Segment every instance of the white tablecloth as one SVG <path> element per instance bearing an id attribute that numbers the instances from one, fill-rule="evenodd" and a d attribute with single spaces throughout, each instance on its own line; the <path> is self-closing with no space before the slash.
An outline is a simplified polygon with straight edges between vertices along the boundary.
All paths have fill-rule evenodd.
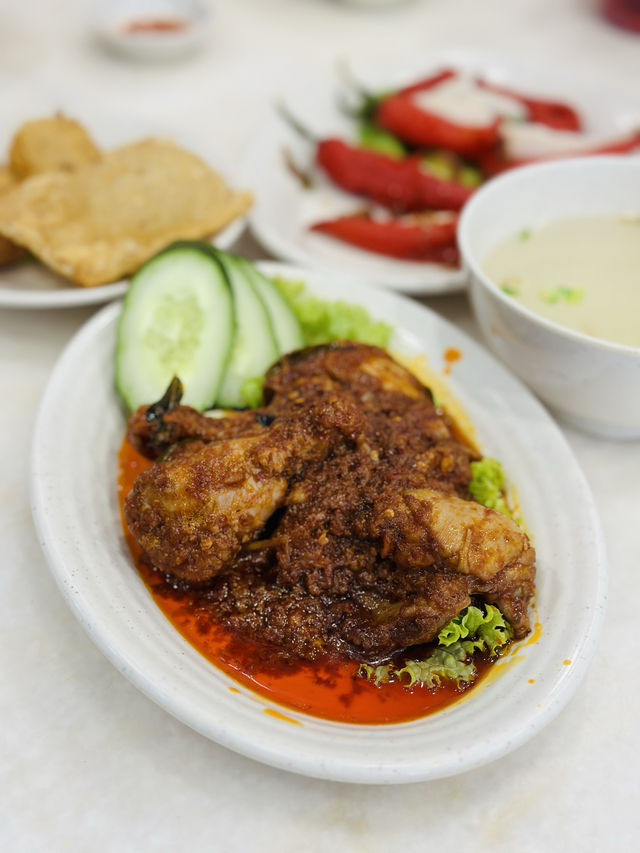
<path id="1" fill-rule="evenodd" d="M 0 366 L 2 475 L 0 479 L 0 637 L 2 729 L 0 739 L 0 849 L 8 851 L 204 850 L 237 851 L 420 851 L 431 848 L 465 851 L 630 851 L 638 848 L 640 735 L 638 725 L 640 637 L 636 612 L 640 598 L 640 443 L 600 441 L 569 429 L 564 431 L 590 482 L 602 518 L 610 561 L 609 603 L 600 646 L 589 672 L 566 709 L 533 741 L 485 768 L 442 781 L 393 787 L 350 786 L 297 777 L 245 759 L 200 737 L 139 693 L 93 646 L 60 597 L 38 546 L 29 510 L 28 479 L 31 432 L 38 402 L 55 360 L 67 340 L 96 309 L 50 311 L 0 310 Z M 208 50 L 181 62 L 153 66 L 128 62 L 106 53 L 91 35 L 91 4 L 70 0 L 3 2 L 0 17 L 0 115 L 29 117 L 61 107 L 81 117 L 86 109 L 150 121 L 159 118 L 213 134 L 217 146 L 238 157 L 286 85 L 308 71 L 330 73 L 337 56 L 393 63 L 400 56 L 454 49 L 480 51 L 506 61 L 540 62 L 541 78 L 553 67 L 563 68 L 595 88 L 615 92 L 634 104 L 640 99 L 640 39 L 604 24 L 585 0 L 416 0 L 368 11 L 326 0 L 217 0 Z M 464 295 L 424 300 L 425 304 L 479 337 Z M 254 258 L 266 255 L 247 234 L 236 248 Z M 13 128 L 0 128 L 1 145 Z"/>

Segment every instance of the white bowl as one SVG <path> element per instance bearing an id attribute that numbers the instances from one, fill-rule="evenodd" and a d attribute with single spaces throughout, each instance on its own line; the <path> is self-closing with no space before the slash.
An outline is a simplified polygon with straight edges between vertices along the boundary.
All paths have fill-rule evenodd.
<path id="1" fill-rule="evenodd" d="M 601 340 L 567 328 L 534 313 L 503 292 L 483 271 L 483 264 L 489 254 L 500 242 L 524 229 L 571 217 L 636 212 L 640 211 L 640 157 L 598 156 L 535 164 L 509 172 L 487 184 L 474 195 L 462 213 L 458 235 L 463 265 L 470 279 L 470 297 L 477 320 L 490 347 L 560 418 L 590 433 L 611 438 L 640 438 L 640 348 Z"/>
<path id="2" fill-rule="evenodd" d="M 95 27 L 98 35 L 109 48 L 126 57 L 137 60 L 154 62 L 181 58 L 203 47 L 208 37 L 210 28 L 210 12 L 206 5 L 196 0 L 99 0 L 95 10 Z M 164 29 L 152 27 L 163 22 L 173 22 L 180 27 Z M 131 24 L 151 24 L 148 30 L 143 29 L 133 32 L 129 29 Z"/>

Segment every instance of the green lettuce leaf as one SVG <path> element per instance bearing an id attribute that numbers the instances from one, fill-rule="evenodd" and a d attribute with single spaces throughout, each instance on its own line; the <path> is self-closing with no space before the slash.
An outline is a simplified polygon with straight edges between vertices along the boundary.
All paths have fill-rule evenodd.
<path id="1" fill-rule="evenodd" d="M 411 659 L 398 669 L 393 663 L 374 666 L 360 664 L 358 675 L 372 681 L 377 685 L 398 679 L 408 688 L 418 684 L 431 688 L 439 686 L 443 680 L 455 681 L 457 685 L 472 683 L 478 675 L 471 656 L 477 651 L 493 656 L 513 637 L 512 629 L 498 608 L 487 604 L 484 609 L 471 605 L 444 626 L 438 636 L 438 645 L 423 660 Z"/>
<path id="2" fill-rule="evenodd" d="M 400 679 L 404 674 L 410 677 L 406 687 L 410 687 L 417 683 L 422 684 L 430 688 L 439 686 L 443 680 L 454 681 L 458 684 L 471 682 L 475 677 L 477 672 L 473 663 L 467 661 L 467 655 L 458 643 L 450 649 L 436 647 L 429 657 L 422 661 L 408 660 L 405 665 L 397 671 L 397 675 Z"/>
<path id="3" fill-rule="evenodd" d="M 262 392 L 265 378 L 263 375 L 245 380 L 241 388 L 240 393 L 245 405 L 250 408 L 256 408 L 261 405 L 263 399 Z"/>
<path id="4" fill-rule="evenodd" d="M 484 610 L 471 605 L 444 626 L 438 636 L 438 644 L 447 648 L 460 646 L 465 653 L 469 655 L 476 651 L 487 652 L 491 656 L 513 636 L 511 628 L 498 608 L 492 605 L 485 605 Z"/>
<path id="5" fill-rule="evenodd" d="M 312 346 L 340 339 L 353 340 L 386 348 L 392 333 L 392 327 L 384 322 L 373 320 L 367 310 L 361 306 L 339 301 L 324 300 L 307 293 L 305 285 L 301 282 L 275 278 L 274 282 L 286 299 L 300 322 L 306 346 Z"/>
<path id="6" fill-rule="evenodd" d="M 469 487 L 470 494 L 477 502 L 489 508 L 497 510 L 510 517 L 514 517 L 507 502 L 505 492 L 505 478 L 500 463 L 496 460 L 485 456 L 482 460 L 470 462 L 472 478 Z"/>

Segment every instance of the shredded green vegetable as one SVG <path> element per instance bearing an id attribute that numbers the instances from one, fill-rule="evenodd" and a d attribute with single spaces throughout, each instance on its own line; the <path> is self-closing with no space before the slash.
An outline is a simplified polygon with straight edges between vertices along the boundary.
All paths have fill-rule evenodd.
<path id="1" fill-rule="evenodd" d="M 341 301 L 329 301 L 310 295 L 303 282 L 274 278 L 275 283 L 290 305 L 302 327 L 305 345 L 312 346 L 342 339 L 352 340 L 379 346 L 384 348 L 388 345 L 392 332 L 392 327 L 384 322 L 372 319 L 366 308 Z"/>

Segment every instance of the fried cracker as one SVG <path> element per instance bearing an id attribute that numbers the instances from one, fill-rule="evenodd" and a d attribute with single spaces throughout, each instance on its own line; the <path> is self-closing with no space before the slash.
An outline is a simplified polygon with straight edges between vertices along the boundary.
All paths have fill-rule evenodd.
<path id="1" fill-rule="evenodd" d="M 0 267 L 8 264 L 20 259 L 26 254 L 25 250 L 0 234 Z M 0 166 L 0 197 L 16 186 L 18 182 L 10 169 L 6 166 Z"/>
<path id="2" fill-rule="evenodd" d="M 148 139 L 105 153 L 99 163 L 83 167 L 71 173 L 51 172 L 29 178 L 0 200 L 0 233 L 26 247 L 50 268 L 84 286 L 92 286 L 117 280 L 136 271 L 143 262 L 177 239 L 198 239 L 211 236 L 250 207 L 251 194 L 232 190 L 222 178 L 197 157 L 167 140 Z"/>
<path id="3" fill-rule="evenodd" d="M 81 166 L 99 161 L 101 154 L 86 131 L 78 122 L 60 115 L 56 115 L 52 117 L 28 121 L 21 126 L 15 134 L 12 141 L 9 154 L 11 170 L 17 178 L 22 179 L 49 171 L 71 171 Z"/>

